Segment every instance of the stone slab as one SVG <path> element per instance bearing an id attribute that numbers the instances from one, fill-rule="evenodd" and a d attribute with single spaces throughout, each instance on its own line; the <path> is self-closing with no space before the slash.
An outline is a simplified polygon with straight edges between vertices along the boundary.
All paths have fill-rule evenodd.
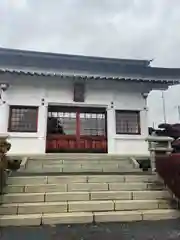
<path id="1" fill-rule="evenodd" d="M 148 183 L 147 185 L 147 189 L 150 190 L 161 190 L 165 189 L 165 188 L 164 184 L 158 183 Z"/>
<path id="2" fill-rule="evenodd" d="M 102 167 L 97 166 L 87 167 L 85 167 L 85 166 L 81 168 L 80 172 L 86 172 L 84 173 L 88 172 L 86 173 L 92 172 L 92 173 L 96 172 L 100 172 L 101 174 L 102 170 Z"/>
<path id="3" fill-rule="evenodd" d="M 63 166 L 62 168 L 62 172 L 73 172 L 71 173 L 76 172 L 81 172 L 81 166 L 76 166 L 72 165 L 74 166 L 70 165 L 68 166 Z"/>
<path id="4" fill-rule="evenodd" d="M 152 209 L 158 209 L 158 201 L 156 200 L 119 200 L 121 201 L 118 200 L 114 201 L 115 209 L 115 210 L 119 211 L 126 210 L 140 210 L 147 209 L 145 210 Z"/>
<path id="5" fill-rule="evenodd" d="M 24 188 L 26 188 L 22 185 L 8 185 L 10 186 L 6 186 L 3 191 L 5 192 L 3 193 L 23 193 L 24 192 Z"/>
<path id="6" fill-rule="evenodd" d="M 147 190 L 147 186 L 148 187 L 146 183 L 142 183 L 138 182 L 140 183 L 109 183 L 109 190 L 116 191 L 121 191 L 119 190 L 124 191 L 122 190 L 127 191 L 143 190 Z"/>
<path id="7" fill-rule="evenodd" d="M 13 215 L 17 214 L 18 210 L 18 204 L 3 204 L 1 205 L 0 206 L 0 215 Z"/>
<path id="8" fill-rule="evenodd" d="M 114 209 L 114 205 L 113 201 L 85 201 L 79 202 L 79 201 L 77 202 L 69 202 L 68 204 L 68 208 L 69 212 L 86 212 L 103 211 L 113 211 Z"/>
<path id="9" fill-rule="evenodd" d="M 64 213 L 58 214 L 43 214 L 42 219 L 42 223 L 46 225 L 59 224 L 77 224 L 92 223 L 93 221 L 93 214 L 91 213 L 86 212 L 84 213 L 68 213 L 62 214 Z"/>
<path id="10" fill-rule="evenodd" d="M 107 173 L 111 172 L 109 173 L 113 172 L 112 173 L 124 172 L 128 172 L 129 170 L 129 169 L 122 168 L 124 169 L 120 168 L 111 166 L 112 167 L 104 167 L 102 168 L 102 172 Z M 131 172 L 132 170 L 133 169 L 130 170 Z"/>
<path id="11" fill-rule="evenodd" d="M 38 169 L 38 171 L 43 169 L 43 168 L 42 164 L 37 164 L 39 165 L 33 164 L 27 164 L 26 169 L 29 169 L 27 170 L 31 169 L 33 171 L 37 171 Z"/>
<path id="12" fill-rule="evenodd" d="M 37 214 L 30 215 L 30 214 L 28 215 L 14 215 L 8 216 L 8 215 L 0 217 L 0 219 L 1 227 L 14 226 L 37 226 L 41 225 L 41 215 Z"/>
<path id="13" fill-rule="evenodd" d="M 158 208 L 161 209 L 173 209 L 171 208 L 176 209 L 178 208 L 178 206 L 177 202 L 173 202 L 172 204 L 171 200 L 160 200 L 158 204 Z"/>
<path id="14" fill-rule="evenodd" d="M 51 166 L 53 167 L 50 167 L 46 168 L 48 167 L 44 167 L 39 171 L 40 170 L 36 170 L 36 172 L 45 172 L 49 173 L 47 172 L 56 173 L 62 173 L 63 172 L 63 168 L 59 168 L 55 167 Z"/>
<path id="15" fill-rule="evenodd" d="M 132 195 L 130 191 L 100 191 L 96 192 L 91 192 L 90 195 L 90 199 L 93 200 L 110 200 L 121 199 L 125 199 L 130 200 L 132 197 Z"/>
<path id="16" fill-rule="evenodd" d="M 94 163 L 90 162 L 92 163 L 82 163 L 81 166 L 82 169 L 97 169 L 95 168 L 99 169 L 102 169 L 102 166 L 104 166 L 98 163 Z"/>
<path id="17" fill-rule="evenodd" d="M 69 168 L 67 167 L 71 168 L 73 167 L 77 168 L 81 168 L 81 164 L 76 163 L 76 164 L 71 163 L 73 164 L 68 164 L 64 163 L 64 164 L 53 163 L 51 164 L 43 164 L 43 168 L 53 168 L 51 167 L 59 169 L 62 168 Z"/>
<path id="18" fill-rule="evenodd" d="M 141 176 L 131 175 L 125 175 L 124 177 L 124 181 L 127 182 L 147 182 L 145 183 L 156 182 L 157 180 L 157 176 L 155 175 L 145 175 Z"/>
<path id="19" fill-rule="evenodd" d="M 52 184 L 65 183 L 69 183 L 76 182 L 83 183 L 87 182 L 87 176 L 48 176 L 48 180 L 47 178 L 48 183 Z"/>
<path id="20" fill-rule="evenodd" d="M 91 183 L 99 183 L 97 182 L 101 183 L 105 183 L 120 182 L 124 182 L 124 176 L 116 175 L 110 175 L 112 176 L 108 175 L 104 175 L 102 176 L 88 176 L 88 182 Z"/>
<path id="21" fill-rule="evenodd" d="M 152 221 L 153 220 L 160 220 L 173 219 L 180 218 L 180 211 L 176 210 L 168 209 L 157 209 L 159 210 L 142 211 L 143 219 L 144 220 Z"/>
<path id="22" fill-rule="evenodd" d="M 93 159 L 92 160 L 92 161 L 86 159 L 82 160 L 75 159 L 77 160 L 63 160 L 63 164 L 68 165 L 74 165 L 78 164 L 83 165 L 81 164 L 86 164 L 89 165 L 87 164 L 91 165 L 95 164 L 99 164 L 99 160 Z"/>
<path id="23" fill-rule="evenodd" d="M 19 193 L 15 194 L 6 194 L 2 196 L 3 203 L 22 203 L 27 202 L 25 203 L 34 202 L 44 202 L 44 198 L 45 194 L 43 193 Z"/>
<path id="24" fill-rule="evenodd" d="M 133 199 L 139 200 L 152 199 L 170 199 L 172 197 L 170 193 L 167 191 L 154 191 L 148 190 L 150 191 L 135 191 L 132 193 Z"/>
<path id="25" fill-rule="evenodd" d="M 43 184 L 39 185 L 26 185 L 25 188 L 25 192 L 30 193 L 38 193 L 53 192 L 66 192 L 67 190 L 67 184 Z"/>
<path id="26" fill-rule="evenodd" d="M 107 191 L 108 189 L 108 184 L 106 183 L 71 183 L 73 184 L 68 184 L 68 191 Z"/>
<path id="27" fill-rule="evenodd" d="M 54 193 L 46 193 L 45 196 L 45 201 L 49 202 L 58 201 L 85 201 L 89 200 L 89 193 L 87 192 L 58 192 Z"/>
<path id="28" fill-rule="evenodd" d="M 9 177 L 7 183 L 8 184 L 13 185 L 11 184 L 18 185 L 33 184 L 43 184 L 47 183 L 47 177 L 45 176 L 38 176 L 34 177 Z"/>
<path id="29" fill-rule="evenodd" d="M 103 222 L 128 222 L 141 221 L 142 219 L 142 214 L 138 211 L 121 211 L 117 212 L 113 211 L 115 212 L 94 212 L 94 221 L 98 223 Z"/>
<path id="30" fill-rule="evenodd" d="M 35 214 L 52 213 L 60 213 L 67 212 L 67 202 L 45 202 L 41 203 L 29 203 L 19 204 L 18 207 L 18 214 Z"/>

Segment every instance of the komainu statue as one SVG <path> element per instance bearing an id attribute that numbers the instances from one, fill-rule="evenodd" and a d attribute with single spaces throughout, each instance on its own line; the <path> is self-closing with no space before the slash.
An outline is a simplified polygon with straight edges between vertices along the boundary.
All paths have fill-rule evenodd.
<path id="1" fill-rule="evenodd" d="M 2 135 L 0 135 L 0 195 L 3 191 L 3 189 L 6 184 L 7 176 L 7 170 L 16 170 L 20 168 L 21 160 L 15 160 L 11 159 L 6 155 L 9 150 L 10 150 L 11 146 L 11 145 L 7 140 L 8 136 Z"/>

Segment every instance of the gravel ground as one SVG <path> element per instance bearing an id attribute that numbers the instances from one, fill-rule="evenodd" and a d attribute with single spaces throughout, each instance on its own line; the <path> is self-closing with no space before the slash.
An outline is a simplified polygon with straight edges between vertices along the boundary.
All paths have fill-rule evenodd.
<path id="1" fill-rule="evenodd" d="M 34 239 L 43 240 L 101 240 L 99 239 L 108 240 L 162 240 L 174 239 L 175 240 L 180 240 L 180 220 L 170 220 L 166 221 L 148 222 L 126 223 L 110 223 L 95 225 L 57 225 L 51 226 L 29 227 L 13 227 L 1 228 L 0 231 L 1 231 L 0 240 L 30 240 Z"/>

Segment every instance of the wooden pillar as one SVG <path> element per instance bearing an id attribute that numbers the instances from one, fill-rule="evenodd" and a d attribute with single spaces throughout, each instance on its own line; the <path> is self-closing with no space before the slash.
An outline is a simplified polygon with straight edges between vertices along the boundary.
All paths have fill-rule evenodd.
<path id="1" fill-rule="evenodd" d="M 9 118 L 8 120 L 9 114 L 9 106 L 5 103 L 0 103 L 0 133 L 5 134 L 7 133 L 8 129 L 8 122 Z"/>
<path id="2" fill-rule="evenodd" d="M 115 118 L 115 112 L 114 108 L 110 107 L 108 107 L 107 110 L 107 134 L 108 154 L 114 154 L 115 152 L 115 136 L 116 132 L 115 128 L 116 123 Z"/>

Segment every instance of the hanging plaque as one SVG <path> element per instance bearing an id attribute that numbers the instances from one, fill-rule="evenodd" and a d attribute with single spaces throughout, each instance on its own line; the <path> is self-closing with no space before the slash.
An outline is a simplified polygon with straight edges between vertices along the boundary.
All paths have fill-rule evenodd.
<path id="1" fill-rule="evenodd" d="M 84 83 L 77 82 L 75 83 L 74 84 L 74 102 L 84 102 L 85 98 L 85 87 Z"/>

